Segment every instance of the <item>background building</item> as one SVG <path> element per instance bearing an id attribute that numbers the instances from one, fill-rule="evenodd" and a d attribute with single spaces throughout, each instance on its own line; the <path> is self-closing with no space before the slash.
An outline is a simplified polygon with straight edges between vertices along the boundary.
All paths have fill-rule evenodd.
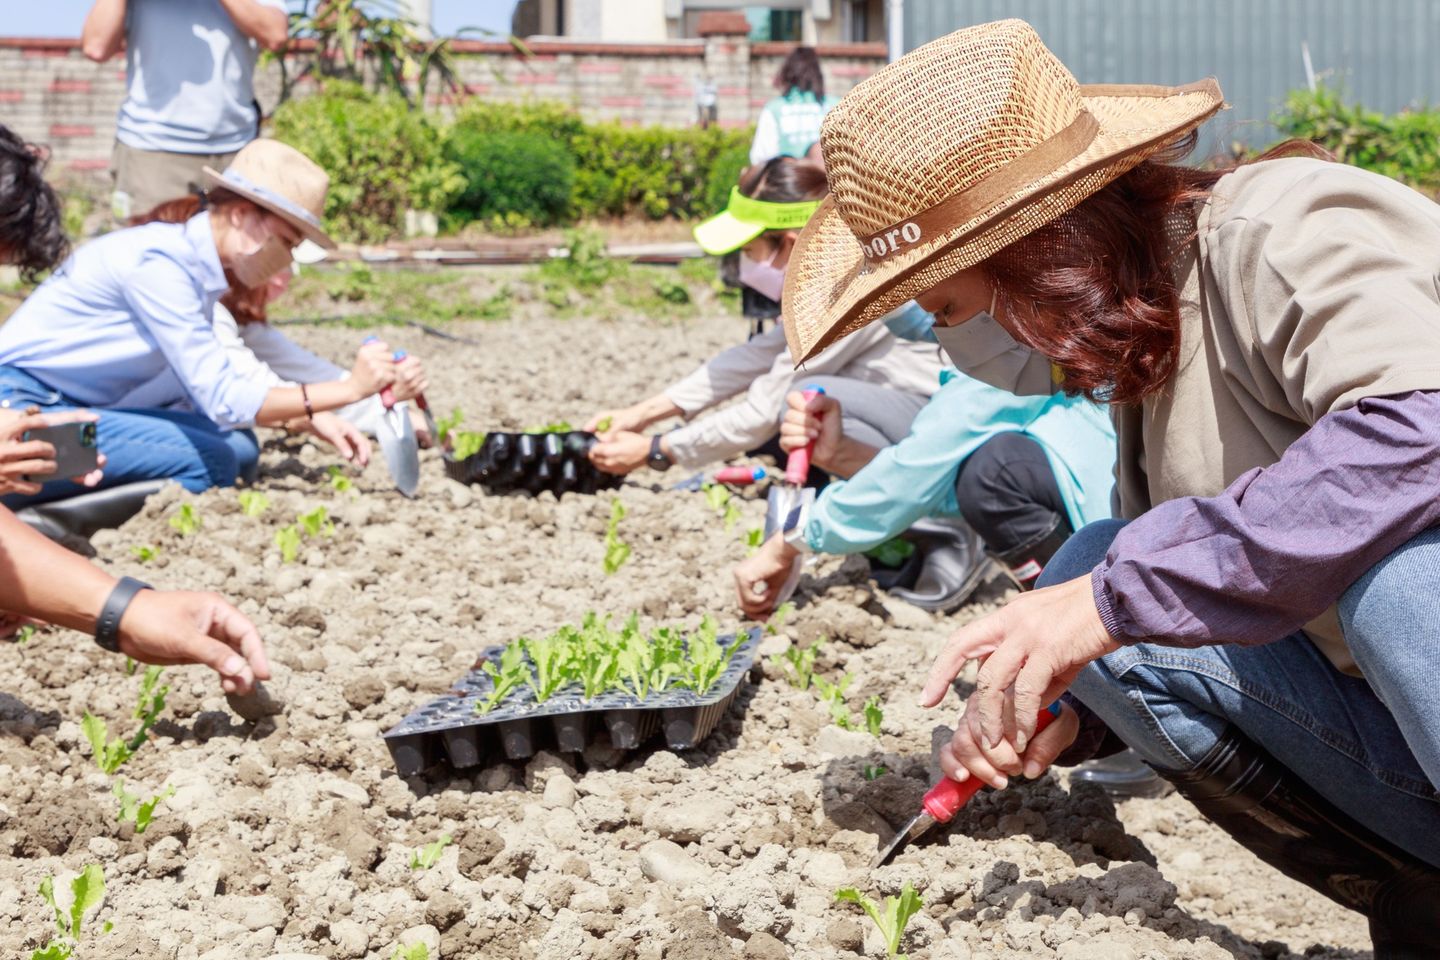
<path id="1" fill-rule="evenodd" d="M 517 6 L 511 31 L 521 36 L 537 35 L 602 40 L 643 42 L 698 38 L 702 16 L 713 11 L 740 11 L 751 25 L 749 37 L 753 42 L 856 43 L 885 41 L 885 0 L 769 0 L 757 5 L 729 0 L 523 0 Z"/>

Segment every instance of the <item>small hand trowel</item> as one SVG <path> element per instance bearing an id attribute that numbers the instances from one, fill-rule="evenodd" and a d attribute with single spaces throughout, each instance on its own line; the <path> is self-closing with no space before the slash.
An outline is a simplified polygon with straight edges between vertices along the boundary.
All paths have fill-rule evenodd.
<path id="1" fill-rule="evenodd" d="M 924 795 L 921 810 L 878 855 L 871 864 L 871 870 L 884 865 L 903 847 L 924 834 L 937 824 L 947 824 L 955 817 L 963 806 L 986 784 L 974 776 L 960 783 L 945 776 Z M 1035 730 L 1036 736 L 1059 715 L 1060 707 L 1058 702 L 1039 712 Z"/>
<path id="2" fill-rule="evenodd" d="M 800 510 L 808 497 L 813 498 L 814 492 L 803 487 L 809 471 L 814 445 L 813 440 L 804 446 L 791 451 L 787 459 L 784 477 L 778 482 L 772 482 L 768 492 L 763 538 L 768 541 L 775 533 L 786 530 L 797 521 Z M 797 556 L 783 585 L 773 601 L 777 606 L 789 599 L 797 585 L 804 557 Z M 823 388 L 811 386 L 804 389 L 803 394 L 807 402 L 824 392 Z"/>
<path id="3" fill-rule="evenodd" d="M 419 447 L 404 402 L 397 402 L 392 388 L 386 386 L 379 394 L 384 410 L 377 429 L 377 439 L 388 469 L 398 490 L 406 497 L 413 497 L 418 488 L 419 478 Z M 404 359 L 404 351 L 396 351 L 395 360 Z M 368 337 L 364 343 L 374 342 L 377 338 Z"/>

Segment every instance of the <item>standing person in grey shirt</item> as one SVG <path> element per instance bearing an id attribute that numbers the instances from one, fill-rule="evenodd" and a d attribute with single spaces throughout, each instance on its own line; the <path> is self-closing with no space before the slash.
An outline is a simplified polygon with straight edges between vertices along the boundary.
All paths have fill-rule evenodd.
<path id="1" fill-rule="evenodd" d="M 165 201 L 200 189 L 203 166 L 224 170 L 236 152 L 258 136 L 260 111 L 253 92 L 253 75 L 260 49 L 281 50 L 288 36 L 288 17 L 283 0 L 96 0 L 83 26 L 81 47 L 88 58 L 103 63 L 125 48 L 127 95 L 119 110 L 111 170 L 114 180 L 113 215 L 120 223 Z"/>

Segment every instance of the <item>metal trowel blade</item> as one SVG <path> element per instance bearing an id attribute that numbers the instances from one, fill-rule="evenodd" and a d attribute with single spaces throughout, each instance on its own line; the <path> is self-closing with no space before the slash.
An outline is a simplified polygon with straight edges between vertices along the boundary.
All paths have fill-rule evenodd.
<path id="1" fill-rule="evenodd" d="M 903 847 L 924 834 L 937 822 L 929 813 L 923 812 L 916 815 L 877 856 L 872 862 L 870 866 L 872 870 L 884 865 Z"/>

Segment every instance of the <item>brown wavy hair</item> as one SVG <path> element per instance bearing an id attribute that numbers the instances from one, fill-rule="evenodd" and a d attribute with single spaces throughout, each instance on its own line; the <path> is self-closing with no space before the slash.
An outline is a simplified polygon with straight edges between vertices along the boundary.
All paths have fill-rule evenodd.
<path id="1" fill-rule="evenodd" d="M 1162 389 L 1176 369 L 1180 346 L 1179 294 L 1173 274 L 1174 259 L 1195 239 L 1193 206 L 1207 199 L 1216 182 L 1233 168 L 1207 169 L 1180 165 L 1193 149 L 1197 137 L 1192 133 L 1138 165 L 1069 211 L 991 256 L 980 265 L 997 287 L 997 300 L 1016 320 L 1030 344 L 1053 360 L 1065 372 L 1064 389 L 1103 403 L 1137 404 Z M 1257 158 L 1253 163 L 1290 155 L 1334 159 L 1322 148 L 1306 141 L 1286 141 Z M 1176 222 L 1184 224 L 1185 233 L 1175 233 Z"/>
<path id="2" fill-rule="evenodd" d="M 152 223 L 184 224 L 203 210 L 222 210 L 228 207 L 243 204 L 254 206 L 248 200 L 222 188 L 216 188 L 203 195 L 191 194 L 160 203 L 150 210 L 132 217 L 128 222 L 129 226 L 140 226 Z M 264 323 L 268 320 L 265 288 L 256 289 L 245 287 L 228 269 L 224 272 L 230 288 L 220 301 L 231 313 L 239 324 Z"/>
<path id="3" fill-rule="evenodd" d="M 786 94 L 793 89 L 811 93 L 818 100 L 823 100 L 825 96 L 825 82 L 819 58 L 815 48 L 808 46 L 797 46 L 784 60 L 776 78 L 776 87 Z"/>

